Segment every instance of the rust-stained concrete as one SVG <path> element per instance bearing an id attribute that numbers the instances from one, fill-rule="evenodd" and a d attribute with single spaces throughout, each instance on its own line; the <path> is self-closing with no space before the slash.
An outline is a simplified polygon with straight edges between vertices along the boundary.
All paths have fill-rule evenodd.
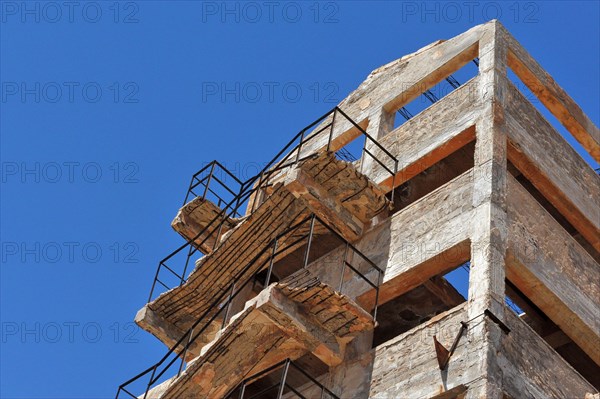
<path id="1" fill-rule="evenodd" d="M 331 134 L 330 150 L 334 152 L 362 134 L 357 127 L 341 116 L 330 130 L 315 133 L 334 120 L 330 116 L 312 131 L 315 137 L 294 156 L 309 157 L 305 163 L 279 172 L 242 221 L 226 226 L 231 231 L 218 241 L 216 250 L 199 263 L 190 280 L 180 289 L 165 294 L 146 307 L 137 322 L 169 344 L 183 334 L 232 277 L 222 266 L 257 253 L 281 229 L 311 213 L 317 213 L 383 271 L 382 275 L 358 255 L 348 260 L 365 277 L 380 284 L 378 292 L 343 264 L 345 246 L 333 246 L 308 263 L 306 270 L 282 267 L 299 278 L 249 290 L 238 304 L 226 330 L 210 333 L 191 351 L 196 358 L 180 378 L 153 390 L 153 398 L 221 397 L 239 381 L 286 357 L 314 356 L 327 369 L 318 368 L 317 379 L 342 399 L 393 398 L 598 398 L 598 382 L 591 379 L 600 364 L 600 177 L 507 78 L 511 69 L 596 160 L 600 160 L 600 131 L 562 88 L 542 69 L 498 21 L 491 21 L 448 40 L 439 41 L 373 71 L 360 86 L 339 104 L 339 108 L 398 160 L 395 176 L 371 159 L 341 164 L 325 151 Z M 478 56 L 478 75 L 394 130 L 394 113 L 401 107 Z M 386 319 L 384 340 L 372 349 L 373 326 L 367 314 L 373 309 L 377 298 L 384 317 L 392 317 L 391 305 L 422 315 L 415 325 L 396 327 Z M 465 302 L 441 280 L 441 275 L 470 260 L 468 295 Z M 440 371 L 432 335 L 447 349 L 456 339 L 463 321 L 466 325 L 446 368 Z M 188 214 L 176 228 L 187 238 L 203 225 Z M 520 304 L 525 314 L 517 315 L 504 304 L 507 295 Z M 387 163 L 385 153 L 371 142 L 367 148 Z M 320 230 L 316 246 L 330 243 L 328 233 Z M 420 295 L 438 296 L 436 301 L 409 302 Z M 291 262 L 295 248 L 277 260 L 282 264 Z M 385 196 L 395 189 L 396 198 L 392 210 Z M 586 359 L 577 361 L 577 354 L 585 353 Z M 335 307 L 341 314 L 328 314 Z"/>

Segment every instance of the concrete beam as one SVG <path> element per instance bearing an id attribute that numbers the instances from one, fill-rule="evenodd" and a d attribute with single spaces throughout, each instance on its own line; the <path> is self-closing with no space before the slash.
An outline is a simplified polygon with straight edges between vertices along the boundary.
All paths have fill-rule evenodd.
<path id="1" fill-rule="evenodd" d="M 570 145 L 525 98 L 513 84 L 503 77 L 502 80 L 507 84 L 505 116 L 509 138 L 508 158 L 544 196 L 582 235 L 595 249 L 600 251 L 600 178 Z"/>
<path id="2" fill-rule="evenodd" d="M 600 300 L 600 266 L 526 191 L 514 178 L 509 178 L 509 248 L 507 260 L 507 278 L 593 359 L 600 366 Z"/>
<path id="3" fill-rule="evenodd" d="M 320 218 L 339 232 L 347 241 L 354 241 L 362 235 L 364 227 L 363 223 L 355 216 L 347 210 L 337 198 L 331 196 L 324 188 L 305 172 L 300 168 L 295 168 L 287 173 L 283 186 L 297 198 L 305 202 L 307 207 Z"/>
<path id="4" fill-rule="evenodd" d="M 600 131 L 576 103 L 530 55 L 514 38 L 504 27 L 500 26 L 501 34 L 509 49 L 508 54 L 508 65 L 546 107 L 580 143 L 596 161 L 600 163 Z"/>

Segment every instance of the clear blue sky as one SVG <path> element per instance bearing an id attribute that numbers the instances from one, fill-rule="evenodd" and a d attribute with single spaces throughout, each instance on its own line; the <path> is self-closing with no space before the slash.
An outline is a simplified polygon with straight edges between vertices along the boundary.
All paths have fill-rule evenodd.
<path id="1" fill-rule="evenodd" d="M 599 2 L 513 2 L 477 3 L 470 11 L 465 2 L 442 3 L 400 2 L 281 2 L 271 8 L 268 3 L 176 2 L 157 1 L 53 3 L 1 1 L 1 109 L 1 310 L 0 397 L 5 398 L 113 398 L 118 384 L 156 361 L 165 352 L 163 344 L 131 324 L 136 311 L 144 305 L 158 260 L 183 242 L 169 225 L 184 196 L 191 174 L 206 162 L 218 159 L 246 179 L 299 129 L 335 105 L 377 67 L 438 39 L 451 37 L 496 16 L 599 125 Z"/>

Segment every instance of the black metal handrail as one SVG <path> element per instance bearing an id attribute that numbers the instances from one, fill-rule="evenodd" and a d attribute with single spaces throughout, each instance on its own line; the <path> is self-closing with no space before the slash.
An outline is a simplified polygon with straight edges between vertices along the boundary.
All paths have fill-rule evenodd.
<path id="1" fill-rule="evenodd" d="M 247 204 L 250 212 L 254 211 L 259 204 L 258 197 L 261 191 L 267 187 L 271 186 L 270 179 L 282 171 L 312 156 L 314 150 L 301 157 L 302 148 L 317 138 L 329 129 L 326 148 L 328 152 L 331 148 L 336 118 L 343 118 L 349 122 L 359 131 L 358 137 L 364 138 L 361 154 L 361 160 L 360 171 L 362 172 L 365 155 L 369 156 L 392 176 L 391 203 L 394 199 L 395 177 L 398 171 L 398 160 L 386 149 L 337 106 L 307 126 L 294 136 L 266 165 L 258 174 L 242 182 L 217 161 L 210 163 L 194 174 L 184 200 L 187 201 L 190 195 L 196 193 L 192 190 L 201 184 L 204 188 L 204 195 L 209 192 L 211 182 L 216 180 L 214 176 L 216 168 L 221 169 L 235 180 L 239 187 L 239 191 L 230 201 L 223 206 L 221 212 L 202 229 L 196 236 L 189 240 L 159 262 L 149 296 L 148 303 L 152 300 L 157 284 L 161 285 L 167 290 L 174 288 L 160 278 L 163 271 L 176 278 L 177 285 L 183 285 L 186 281 L 191 257 L 198 252 L 205 255 L 199 248 L 211 237 L 216 236 L 213 249 L 217 246 L 223 226 L 229 218 L 237 217 L 241 215 L 240 209 Z M 166 262 L 173 262 L 174 258 L 180 254 L 184 254 L 187 248 L 187 253 L 183 265 L 182 272 L 178 272 Z M 388 158 L 388 162 L 383 162 L 369 149 L 370 145 L 375 146 Z M 325 121 L 330 116 L 332 117 L 330 121 L 319 127 L 316 126 Z M 343 159 L 348 154 L 340 153 L 339 157 Z M 342 151 L 351 141 L 337 150 Z M 318 129 L 308 134 L 309 130 L 314 128 Z M 204 235 L 200 244 L 196 241 Z M 233 196 L 233 190 L 228 189 Z"/>
<path id="2" fill-rule="evenodd" d="M 230 317 L 231 309 L 233 302 L 250 282 L 254 282 L 261 279 L 259 275 L 268 263 L 267 272 L 263 286 L 267 287 L 271 281 L 273 269 L 277 258 L 291 249 L 302 248 L 297 244 L 306 241 L 303 260 L 303 269 L 308 266 L 317 224 L 337 238 L 345 245 L 344 256 L 341 262 L 341 278 L 339 288 L 339 293 L 344 293 L 344 270 L 350 269 L 369 285 L 376 290 L 375 305 L 371 314 L 376 321 L 379 293 L 379 289 L 384 271 L 337 232 L 314 214 L 291 226 L 277 236 L 264 248 L 241 270 L 234 277 L 230 284 L 213 301 L 204 312 L 168 352 L 154 365 L 119 386 L 116 398 L 118 399 L 121 393 L 137 398 L 127 387 L 133 383 L 149 375 L 144 398 L 150 390 L 180 358 L 177 376 L 183 371 L 188 350 L 214 321 L 222 316 L 221 329 L 225 328 Z M 376 283 L 365 275 L 369 273 L 362 273 L 349 261 L 355 254 L 365 261 L 377 274 Z M 281 240 L 290 237 L 308 224 L 308 232 L 291 241 Z M 271 252 L 268 257 L 262 256 Z"/>
<path id="3" fill-rule="evenodd" d="M 194 198 L 199 197 L 203 199 L 209 199 L 219 207 L 230 202 L 234 198 L 238 197 L 242 187 L 243 182 L 219 162 L 215 160 L 206 165 L 192 176 L 183 204 L 187 203 L 191 194 Z M 236 187 L 232 188 L 224 182 L 230 177 Z M 198 190 L 199 187 L 202 193 L 198 194 L 193 190 Z M 218 187 L 211 186 L 212 183 L 216 183 Z M 241 216 L 236 210 L 236 216 Z"/>
<path id="4" fill-rule="evenodd" d="M 339 399 L 339 397 L 327 388 L 292 360 L 288 358 L 252 376 L 245 379 L 236 387 L 223 397 L 227 399 L 257 399 L 268 392 L 278 389 L 276 399 L 282 399 L 286 388 L 302 399 L 306 399 L 299 389 L 292 386 L 287 382 L 291 370 L 296 370 L 306 378 L 308 382 L 320 389 L 320 393 L 319 398 L 326 399 L 326 395 L 332 399 Z M 246 387 L 251 383 L 276 372 L 281 368 L 281 376 L 278 382 L 250 396 L 246 396 Z M 273 396 L 267 396 L 270 398 Z"/>

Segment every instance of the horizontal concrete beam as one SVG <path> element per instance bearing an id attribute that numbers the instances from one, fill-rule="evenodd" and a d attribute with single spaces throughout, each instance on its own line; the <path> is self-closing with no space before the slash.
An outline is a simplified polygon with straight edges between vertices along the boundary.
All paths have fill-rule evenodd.
<path id="1" fill-rule="evenodd" d="M 576 103 L 555 81 L 529 54 L 504 27 L 499 26 L 502 37 L 506 42 L 509 50 L 507 57 L 508 65 L 547 108 L 580 143 L 596 161 L 600 163 L 600 131 Z"/>
<path id="2" fill-rule="evenodd" d="M 557 325 L 600 366 L 600 289 L 600 266 L 533 198 L 511 175 L 508 182 L 509 247 L 507 257 L 507 278 Z"/>
<path id="3" fill-rule="evenodd" d="M 507 107 L 504 114 L 509 138 L 508 158 L 532 183 L 591 244 L 595 249 L 600 251 L 600 178 L 570 145 L 547 121 L 531 103 L 526 100 L 516 87 L 505 78 L 502 78 L 508 88 L 506 95 Z"/>

